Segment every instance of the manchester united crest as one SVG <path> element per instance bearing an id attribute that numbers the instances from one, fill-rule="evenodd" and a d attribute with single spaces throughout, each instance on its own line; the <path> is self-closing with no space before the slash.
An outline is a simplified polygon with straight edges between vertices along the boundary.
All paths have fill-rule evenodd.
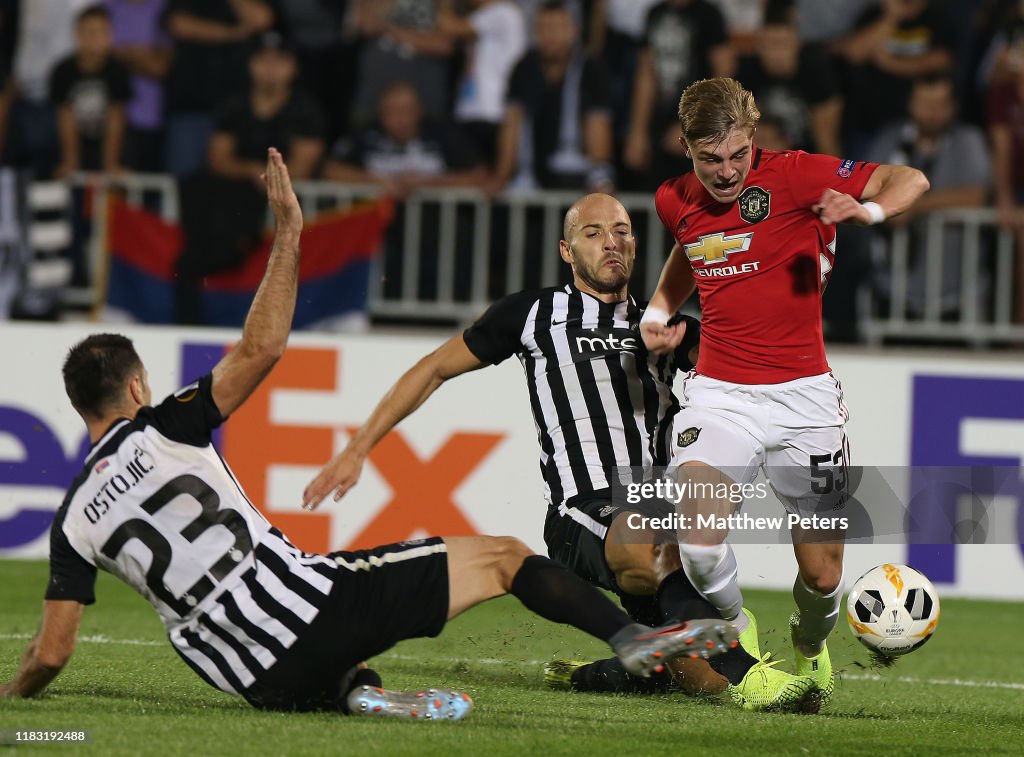
<path id="1" fill-rule="evenodd" d="M 750 186 L 741 193 L 738 200 L 739 212 L 741 219 L 746 222 L 752 224 L 759 222 L 768 217 L 770 210 L 770 193 L 758 186 Z"/>

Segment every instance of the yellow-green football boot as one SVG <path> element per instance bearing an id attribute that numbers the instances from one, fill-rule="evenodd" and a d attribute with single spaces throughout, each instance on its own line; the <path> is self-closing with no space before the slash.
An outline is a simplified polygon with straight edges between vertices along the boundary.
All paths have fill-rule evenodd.
<path id="1" fill-rule="evenodd" d="M 729 686 L 727 690 L 734 702 L 745 710 L 752 711 L 812 712 L 817 710 L 817 687 L 814 679 L 808 676 L 796 676 L 774 668 L 781 660 L 768 661 L 772 654 L 768 652 L 747 673 L 739 684 Z"/>
<path id="2" fill-rule="evenodd" d="M 558 690 L 572 690 L 572 675 L 578 669 L 591 663 L 586 661 L 572 660 L 553 660 L 543 664 L 543 672 L 545 684 L 550 688 Z"/>
<path id="3" fill-rule="evenodd" d="M 826 642 L 823 642 L 821 652 L 813 657 L 806 657 L 800 650 L 796 638 L 799 621 L 799 615 L 795 612 L 790 619 L 790 625 L 795 661 L 795 670 L 797 675 L 808 676 L 815 680 L 818 690 L 819 706 L 828 704 L 835 689 L 835 678 Z"/>
<path id="4" fill-rule="evenodd" d="M 747 617 L 748 623 L 748 628 L 739 634 L 739 641 L 742 648 L 749 654 L 756 659 L 760 659 L 761 655 L 759 646 L 757 622 L 753 613 L 746 608 L 742 608 L 742 612 Z"/>

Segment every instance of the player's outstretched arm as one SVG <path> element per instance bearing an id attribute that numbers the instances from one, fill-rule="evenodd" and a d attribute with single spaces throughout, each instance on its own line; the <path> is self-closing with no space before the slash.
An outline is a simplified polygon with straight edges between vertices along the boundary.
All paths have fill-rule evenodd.
<path id="1" fill-rule="evenodd" d="M 12 682 L 0 685 L 0 697 L 31 697 L 41 692 L 61 671 L 73 653 L 84 606 L 79 602 L 68 600 L 46 600 L 44 604 L 42 627 L 28 645 L 20 667 Z"/>
<path id="2" fill-rule="evenodd" d="M 641 335 L 648 350 L 655 354 L 665 354 L 674 350 L 681 342 L 685 333 L 685 322 L 670 326 L 666 325 L 671 318 L 694 291 L 695 285 L 692 268 L 682 248 L 676 242 L 665 264 L 655 291 L 651 298 L 640 325 Z"/>
<path id="3" fill-rule="evenodd" d="M 296 301 L 300 254 L 299 239 L 303 224 L 301 208 L 293 190 L 288 170 L 280 153 L 272 147 L 268 152 L 265 180 L 269 203 L 276 221 L 276 234 L 264 276 L 255 296 L 244 325 L 241 342 L 213 369 L 212 396 L 222 415 L 228 416 L 244 402 L 269 372 L 284 352 L 290 331 Z"/>
<path id="4" fill-rule="evenodd" d="M 859 199 L 827 188 L 813 209 L 825 223 L 851 222 L 861 225 L 871 225 L 904 212 L 929 189 L 930 184 L 924 173 L 911 167 L 884 164 L 877 167 L 865 186 Z"/>
<path id="5" fill-rule="evenodd" d="M 303 491 L 303 507 L 313 509 L 333 491 L 336 502 L 358 481 L 366 456 L 386 433 L 425 402 L 430 395 L 448 379 L 487 365 L 473 354 L 460 333 L 420 360 L 402 376 L 380 401 L 367 420 L 351 439 L 344 450 L 333 458 Z"/>

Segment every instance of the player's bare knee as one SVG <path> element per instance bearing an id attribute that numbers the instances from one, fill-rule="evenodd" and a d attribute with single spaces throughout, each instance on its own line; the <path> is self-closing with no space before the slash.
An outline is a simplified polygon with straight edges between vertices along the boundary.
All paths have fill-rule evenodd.
<path id="1" fill-rule="evenodd" d="M 527 558 L 535 554 L 526 544 L 516 537 L 494 537 L 491 541 L 491 564 L 496 573 L 503 588 L 507 591 L 511 588 L 513 580 Z"/>
<path id="2" fill-rule="evenodd" d="M 825 595 L 830 594 L 838 587 L 842 578 L 842 569 L 829 566 L 823 566 L 807 575 L 803 576 L 804 583 L 811 589 Z"/>
<path id="3" fill-rule="evenodd" d="M 631 566 L 614 572 L 617 585 L 626 593 L 637 596 L 651 596 L 656 592 L 659 582 L 652 566 Z"/>
<path id="4" fill-rule="evenodd" d="M 654 562 L 654 569 L 659 585 L 665 578 L 681 569 L 682 565 L 678 544 L 674 543 L 668 544 L 660 544 L 655 546 L 653 554 Z"/>
<path id="5" fill-rule="evenodd" d="M 615 543 L 605 541 L 605 559 L 619 586 L 628 593 L 638 595 L 650 595 L 659 583 L 657 576 L 657 563 L 655 557 L 656 546 L 652 543 Z"/>

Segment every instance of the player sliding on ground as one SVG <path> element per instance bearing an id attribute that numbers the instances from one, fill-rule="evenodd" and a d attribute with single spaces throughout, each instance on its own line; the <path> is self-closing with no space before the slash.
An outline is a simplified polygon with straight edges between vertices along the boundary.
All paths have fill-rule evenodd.
<path id="1" fill-rule="evenodd" d="M 597 590 L 548 558 L 535 555 L 517 539 L 488 537 L 430 538 L 358 551 L 319 555 L 300 552 L 253 507 L 211 441 L 211 433 L 250 396 L 285 351 L 296 299 L 302 214 L 280 153 L 270 149 L 265 177 L 278 230 L 265 274 L 246 319 L 240 343 L 205 376 L 152 408 L 147 372 L 130 340 L 118 335 L 96 334 L 73 346 L 62 369 L 69 400 L 85 421 L 92 444 L 83 469 L 73 483 L 52 525 L 49 579 L 40 630 L 30 643 L 13 682 L 0 685 L 0 697 L 36 696 L 56 677 L 72 655 L 84 606 L 93 603 L 97 568 L 107 570 L 139 591 L 160 614 L 175 652 L 207 683 L 263 709 L 327 710 L 428 719 L 459 719 L 471 710 L 468 696 L 440 689 L 405 694 L 381 689 L 379 677 L 362 663 L 405 638 L 439 635 L 447 620 L 485 600 L 510 593 L 543 618 L 572 625 L 607 642 L 628 672 L 645 677 L 675 654 L 717 655 L 737 645 L 735 627 L 721 619 L 671 624 L 655 629 L 638 625 Z"/>
<path id="2" fill-rule="evenodd" d="M 523 363 L 541 450 L 541 467 L 549 506 L 543 534 L 551 556 L 590 582 L 615 592 L 634 619 L 653 625 L 672 620 L 716 615 L 716 610 L 694 588 L 681 567 L 678 550 L 651 531 L 630 527 L 631 514 L 663 516 L 674 511 L 663 499 L 626 506 L 613 498 L 612 485 L 626 469 L 643 480 L 667 460 L 667 439 L 678 405 L 670 388 L 676 369 L 690 370 L 698 338 L 697 324 L 692 319 L 688 338 L 663 357 L 646 352 L 637 332 L 643 310 L 627 292 L 636 252 L 630 217 L 620 202 L 606 194 L 592 194 L 577 201 L 566 214 L 559 254 L 572 268 L 573 284 L 517 293 L 499 300 L 472 326 L 420 360 L 387 393 L 343 451 L 325 466 L 303 495 L 304 504 L 313 507 L 332 492 L 338 500 L 358 481 L 366 456 L 388 431 L 420 406 L 445 380 L 515 356 Z M 810 678 L 791 676 L 759 658 L 756 628 L 747 613 L 735 620 L 743 625 L 742 646 L 706 663 L 682 659 L 669 661 L 671 675 L 686 691 L 719 691 L 728 687 L 734 698 L 758 709 L 801 709 L 815 684 Z M 592 663 L 553 663 L 545 671 L 549 684 L 586 691 L 640 692 L 664 688 L 672 680 L 638 681 L 612 659 Z"/>
<path id="3" fill-rule="evenodd" d="M 645 343 L 652 352 L 670 354 L 683 336 L 681 327 L 667 325 L 671 317 L 697 286 L 703 313 L 701 347 L 697 368 L 682 384 L 681 410 L 674 420 L 672 461 L 683 483 L 751 483 L 761 468 L 789 512 L 803 520 L 791 530 L 798 569 L 793 591 L 798 612 L 790 619 L 797 674 L 814 677 L 823 703 L 831 696 L 835 682 L 825 640 L 837 622 L 843 592 L 843 530 L 814 519 L 843 515 L 849 447 L 844 428 L 848 415 L 839 382 L 830 372 L 822 341 L 821 296 L 835 261 L 836 223 L 874 224 L 908 209 L 928 188 L 927 178 L 914 168 L 858 162 L 796 151 L 778 152 L 757 148 L 753 137 L 760 115 L 752 95 L 730 78 L 697 81 L 683 93 L 679 106 L 681 141 L 694 163 L 694 171 L 661 185 L 656 196 L 656 211 L 676 241 L 640 327 Z M 738 618 L 742 604 L 735 558 L 725 542 L 726 529 L 691 529 L 680 534 L 679 551 L 688 576 L 726 618 Z M 684 514 L 730 516 L 737 507 L 728 500 L 706 496 L 684 501 Z"/>

